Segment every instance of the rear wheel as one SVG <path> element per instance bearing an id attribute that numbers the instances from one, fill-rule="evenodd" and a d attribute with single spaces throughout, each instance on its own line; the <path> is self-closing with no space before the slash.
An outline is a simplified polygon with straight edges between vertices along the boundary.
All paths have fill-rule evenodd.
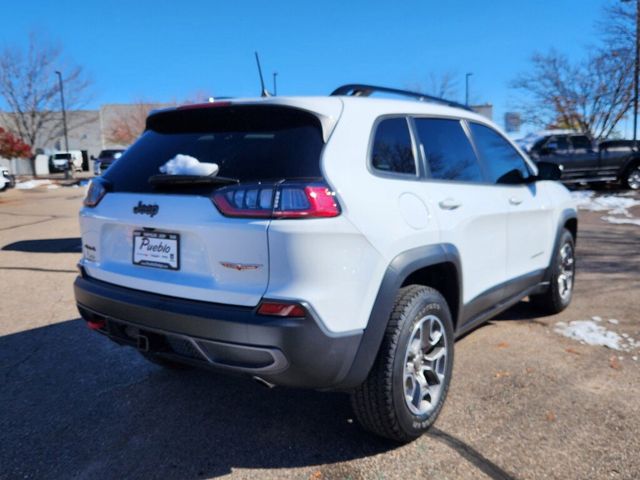
<path id="1" fill-rule="evenodd" d="M 379 352 L 368 378 L 352 393 L 351 400 L 356 417 L 364 428 L 378 435 L 400 442 L 408 442 L 418 437 L 430 427 L 438 416 L 448 392 L 453 362 L 453 327 L 449 307 L 440 292 L 428 287 L 413 285 L 400 289 Z"/>
<path id="2" fill-rule="evenodd" d="M 629 168 L 625 174 L 624 178 L 624 182 L 627 187 L 632 190 L 640 190 L 640 163 L 637 164 L 633 165 Z"/>
<path id="3" fill-rule="evenodd" d="M 549 287 L 544 293 L 530 296 L 530 304 L 548 314 L 555 314 L 561 312 L 570 304 L 573 292 L 575 272 L 575 243 L 572 235 L 567 229 L 563 229 L 558 248 L 554 255 L 550 268 L 552 269 L 550 283 Z"/>

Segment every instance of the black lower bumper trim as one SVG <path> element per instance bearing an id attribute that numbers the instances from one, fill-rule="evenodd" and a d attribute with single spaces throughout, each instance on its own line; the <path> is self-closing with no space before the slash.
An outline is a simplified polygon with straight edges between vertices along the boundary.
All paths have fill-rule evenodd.
<path id="1" fill-rule="evenodd" d="M 281 318 L 258 315 L 255 308 L 224 305 L 165 296 L 129 289 L 86 277 L 78 277 L 73 287 L 79 311 L 85 320 L 104 324 L 100 331 L 119 343 L 139 347 L 138 336 L 145 336 L 143 343 L 151 352 L 214 368 L 231 370 L 263 378 L 272 384 L 324 389 L 330 389 L 340 384 L 351 367 L 362 336 L 362 333 L 334 337 L 326 334 L 311 315 L 303 318 Z"/>

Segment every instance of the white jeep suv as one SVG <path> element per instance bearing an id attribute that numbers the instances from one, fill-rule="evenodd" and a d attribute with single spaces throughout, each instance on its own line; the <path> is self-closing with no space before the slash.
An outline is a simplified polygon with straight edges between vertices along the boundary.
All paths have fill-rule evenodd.
<path id="1" fill-rule="evenodd" d="M 546 164 L 535 165 L 490 121 L 450 102 L 415 93 L 419 101 L 368 97 L 372 92 L 411 93 L 363 85 L 347 85 L 328 97 L 239 99 L 156 111 L 148 117 L 146 131 L 104 175 L 91 183 L 80 216 L 83 250 L 75 291 L 78 309 L 90 327 L 119 343 L 136 347 L 147 359 L 168 367 L 191 365 L 242 373 L 268 384 L 350 392 L 356 417 L 367 430 L 398 441 L 412 441 L 433 423 L 445 401 L 453 365 L 454 339 L 529 295 L 530 303 L 554 313 L 567 307 L 572 296 L 577 217 L 567 189 L 556 182 L 560 168 Z"/>

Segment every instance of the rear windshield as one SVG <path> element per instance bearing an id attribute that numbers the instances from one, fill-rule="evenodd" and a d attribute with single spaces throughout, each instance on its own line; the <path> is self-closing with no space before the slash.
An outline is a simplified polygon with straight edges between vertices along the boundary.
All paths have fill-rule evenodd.
<path id="1" fill-rule="evenodd" d="M 71 159 L 71 154 L 55 154 L 54 157 L 54 159 L 59 160 L 57 159 L 67 160 Z"/>
<path id="2" fill-rule="evenodd" d="M 241 181 L 276 181 L 284 179 L 321 178 L 320 157 L 323 145 L 321 124 L 313 114 L 287 107 L 261 105 L 200 108 L 167 111 L 150 116 L 147 121 L 147 129 L 137 142 L 128 148 L 103 177 L 111 183 L 111 191 L 130 192 L 151 192 L 155 190 L 149 183 L 149 178 L 162 172 L 160 168 L 178 155 L 189 156 L 204 164 L 216 164 L 218 168 L 217 176 L 232 178 Z M 199 187 L 185 189 L 195 192 Z"/>

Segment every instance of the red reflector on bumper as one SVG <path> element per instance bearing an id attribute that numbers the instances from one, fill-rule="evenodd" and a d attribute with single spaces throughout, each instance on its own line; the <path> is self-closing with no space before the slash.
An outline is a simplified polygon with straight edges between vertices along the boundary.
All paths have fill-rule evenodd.
<path id="1" fill-rule="evenodd" d="M 97 330 L 101 329 L 105 326 L 105 322 L 103 321 L 96 321 L 98 322 L 91 321 L 87 321 L 87 327 L 93 330 Z"/>
<path id="2" fill-rule="evenodd" d="M 272 302 L 262 302 L 258 309 L 258 314 L 273 316 L 288 317 L 304 317 L 306 314 L 306 310 L 301 306 L 297 304 Z"/>

